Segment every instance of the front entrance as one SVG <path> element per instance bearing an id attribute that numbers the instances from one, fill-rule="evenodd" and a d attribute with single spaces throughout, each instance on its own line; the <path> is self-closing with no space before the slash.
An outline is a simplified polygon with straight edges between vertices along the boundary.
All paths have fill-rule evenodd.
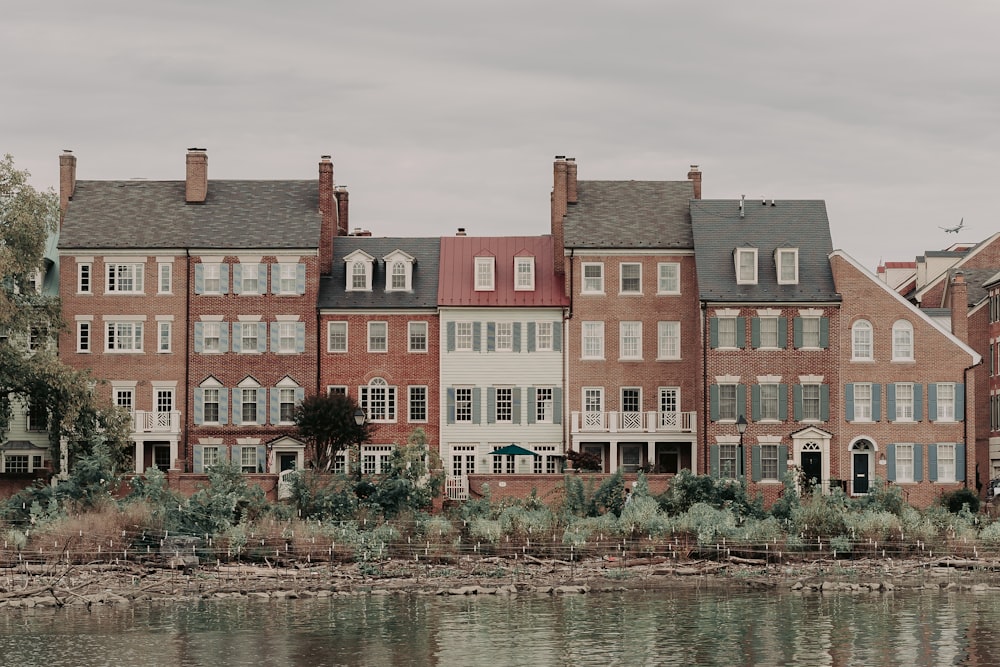
<path id="1" fill-rule="evenodd" d="M 803 493 L 807 494 L 811 493 L 814 487 L 821 482 L 823 473 L 822 462 L 822 453 L 818 451 L 802 451 L 800 459 L 800 465 L 802 473 L 802 481 Z"/>
<path id="2" fill-rule="evenodd" d="M 852 494 L 867 494 L 869 490 L 869 454 L 866 452 L 855 452 L 853 455 L 853 468 L 854 472 L 852 490 Z"/>
<path id="3" fill-rule="evenodd" d="M 278 455 L 279 473 L 288 470 L 295 470 L 297 463 L 297 454 L 293 453 L 279 453 Z"/>
<path id="4" fill-rule="evenodd" d="M 153 452 L 154 465 L 161 471 L 165 472 L 170 469 L 171 465 L 170 454 L 170 444 L 165 444 L 163 445 L 154 445 Z"/>
<path id="5" fill-rule="evenodd" d="M 680 456 L 679 451 L 674 450 L 672 451 L 663 451 L 659 452 L 657 460 L 657 467 L 656 472 L 664 474 L 677 474 L 680 469 Z"/>

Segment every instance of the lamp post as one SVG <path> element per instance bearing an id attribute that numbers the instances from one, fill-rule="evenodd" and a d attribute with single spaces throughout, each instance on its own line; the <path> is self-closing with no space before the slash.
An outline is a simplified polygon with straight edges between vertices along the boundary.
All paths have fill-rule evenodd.
<path id="1" fill-rule="evenodd" d="M 738 472 L 741 478 L 743 476 L 744 460 L 745 459 L 744 448 L 744 435 L 748 426 L 748 422 L 744 415 L 740 414 L 736 422 L 736 425 L 740 440 L 739 441 L 739 468 Z"/>
<path id="2" fill-rule="evenodd" d="M 357 481 L 360 482 L 362 478 L 362 437 L 359 431 L 357 447 L 358 451 L 357 456 Z M 360 429 L 367 422 L 367 416 L 364 410 L 359 405 L 354 412 L 353 415 L 355 423 Z"/>

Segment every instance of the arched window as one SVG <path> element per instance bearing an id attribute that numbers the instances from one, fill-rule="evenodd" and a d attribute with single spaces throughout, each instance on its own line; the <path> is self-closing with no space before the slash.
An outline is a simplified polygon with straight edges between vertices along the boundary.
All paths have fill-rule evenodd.
<path id="1" fill-rule="evenodd" d="M 401 261 L 393 262 L 392 269 L 391 286 L 393 290 L 404 290 L 407 288 L 406 273 L 406 269 L 405 264 Z"/>
<path id="2" fill-rule="evenodd" d="M 352 265 L 352 288 L 356 290 L 366 290 L 368 287 L 366 265 L 364 262 L 356 261 Z"/>
<path id="3" fill-rule="evenodd" d="M 852 326 L 852 360 L 873 360 L 873 332 L 871 323 L 866 320 L 858 320 Z"/>
<path id="4" fill-rule="evenodd" d="M 905 320 L 897 320 L 893 326 L 893 361 L 911 361 L 914 357 L 913 334 L 912 324 Z"/>
<path id="5" fill-rule="evenodd" d="M 365 412 L 369 421 L 376 422 L 396 422 L 396 386 L 390 386 L 382 377 L 375 377 L 366 385 L 359 386 L 359 405 Z"/>

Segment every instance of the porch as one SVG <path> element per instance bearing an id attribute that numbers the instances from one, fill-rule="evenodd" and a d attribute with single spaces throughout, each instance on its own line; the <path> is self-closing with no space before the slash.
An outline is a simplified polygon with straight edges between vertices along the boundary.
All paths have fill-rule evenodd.
<path id="1" fill-rule="evenodd" d="M 627 411 L 587 412 L 573 411 L 571 415 L 571 433 L 614 433 L 623 432 L 646 433 L 675 433 L 694 434 L 696 430 L 696 412 L 660 411 L 633 412 Z"/>

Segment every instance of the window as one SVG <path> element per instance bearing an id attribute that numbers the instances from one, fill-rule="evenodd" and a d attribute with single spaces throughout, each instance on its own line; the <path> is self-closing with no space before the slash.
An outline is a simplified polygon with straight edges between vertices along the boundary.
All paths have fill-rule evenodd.
<path id="1" fill-rule="evenodd" d="M 717 317 L 718 335 L 718 348 L 734 348 L 738 347 L 737 342 L 737 324 L 738 318 L 732 317 Z"/>
<path id="2" fill-rule="evenodd" d="M 368 267 L 367 263 L 360 261 L 356 261 L 351 264 L 351 290 L 368 290 Z"/>
<path id="3" fill-rule="evenodd" d="M 279 423 L 292 423 L 294 420 L 294 413 L 296 401 L 296 390 L 293 388 L 278 388 L 279 400 Z"/>
<path id="4" fill-rule="evenodd" d="M 798 274 L 797 249 L 778 249 L 776 252 L 776 267 L 778 284 L 798 284 Z"/>
<path id="5" fill-rule="evenodd" d="M 604 359 L 604 322 L 600 321 L 582 322 L 583 341 L 582 339 L 582 359 Z"/>
<path id="6" fill-rule="evenodd" d="M 779 479 L 779 446 L 776 444 L 762 444 L 760 447 L 760 471 L 762 480 L 775 481 Z"/>
<path id="7" fill-rule="evenodd" d="M 657 359 L 680 359 L 680 322 L 658 322 L 658 342 Z"/>
<path id="8" fill-rule="evenodd" d="M 676 262 L 658 263 L 658 294 L 680 294 L 680 264 Z"/>
<path id="9" fill-rule="evenodd" d="M 554 415 L 553 388 L 535 388 L 535 419 L 536 423 L 552 423 Z"/>
<path id="10" fill-rule="evenodd" d="M 816 317 L 801 317 L 800 320 L 802 329 L 801 348 L 818 348 L 822 347 L 820 334 L 821 328 L 820 318 Z"/>
<path id="11" fill-rule="evenodd" d="M 396 387 L 389 386 L 383 378 L 375 377 L 366 385 L 359 387 L 359 404 L 372 422 L 396 422 Z"/>
<path id="12" fill-rule="evenodd" d="M 335 353 L 346 353 L 348 350 L 348 341 L 347 343 L 348 329 L 347 322 L 328 322 L 328 352 Z"/>
<path id="13" fill-rule="evenodd" d="M 474 346 L 473 327 L 473 322 L 455 322 L 455 349 L 458 351 L 472 351 Z"/>
<path id="14" fill-rule="evenodd" d="M 388 466 L 392 455 L 393 445 L 365 445 L 362 449 L 362 470 L 364 474 L 373 475 L 388 471 Z"/>
<path id="15" fill-rule="evenodd" d="M 495 351 L 508 352 L 513 350 L 513 322 L 495 322 Z"/>
<path id="16" fill-rule="evenodd" d="M 781 419 L 779 405 L 780 385 L 769 383 L 759 385 L 760 399 L 760 412 L 759 419 L 763 421 L 768 420 L 776 421 Z"/>
<path id="17" fill-rule="evenodd" d="M 258 424 L 258 418 L 257 410 L 258 404 L 258 388 L 245 388 L 236 390 L 240 392 L 241 416 L 241 424 Z"/>
<path id="18" fill-rule="evenodd" d="M 294 294 L 298 293 L 297 287 L 297 283 L 299 268 L 299 264 L 283 263 L 279 265 L 279 289 L 281 294 Z"/>
<path id="19" fill-rule="evenodd" d="M 36 351 L 40 349 L 44 346 L 46 339 L 46 329 L 32 326 L 29 331 L 28 347 L 29 351 Z"/>
<path id="20" fill-rule="evenodd" d="M 873 332 L 871 323 L 866 320 L 858 320 L 852 326 L 852 361 L 869 361 L 873 360 Z"/>
<path id="21" fill-rule="evenodd" d="M 515 456 L 511 455 L 494 455 L 492 467 L 493 474 L 514 474 L 515 470 Z"/>
<path id="22" fill-rule="evenodd" d="M 220 342 L 221 322 L 202 322 L 202 350 L 206 353 L 217 353 L 221 351 Z"/>
<path id="23" fill-rule="evenodd" d="M 245 294 L 252 295 L 261 293 L 259 278 L 259 274 L 260 265 L 256 263 L 246 263 L 240 265 L 241 270 L 240 285 L 240 293 Z"/>
<path id="24" fill-rule="evenodd" d="M 405 263 L 401 261 L 392 262 L 390 280 L 391 290 L 394 291 L 407 289 L 407 275 Z"/>
<path id="25" fill-rule="evenodd" d="M 338 395 L 347 395 L 347 387 L 339 385 L 327 385 L 327 396 Z"/>
<path id="26" fill-rule="evenodd" d="M 737 284 L 757 284 L 757 248 L 738 248 L 735 255 L 736 265 L 736 280 Z"/>
<path id="27" fill-rule="evenodd" d="M 4 471 L 7 473 L 29 473 L 29 460 L 27 455 L 12 455 L 8 454 L 3 457 L 4 463 Z"/>
<path id="28" fill-rule="evenodd" d="M 721 421 L 735 421 L 738 416 L 738 402 L 737 397 L 738 393 L 736 384 L 718 384 L 719 396 L 719 402 L 718 419 Z"/>
<path id="29" fill-rule="evenodd" d="M 872 385 L 868 383 L 855 383 L 853 386 L 854 399 L 853 403 L 854 415 L 854 421 L 872 421 L 873 416 L 872 403 Z"/>
<path id="30" fill-rule="evenodd" d="M 81 263 L 77 265 L 78 283 L 77 292 L 83 294 L 92 292 L 92 284 L 91 277 L 92 265 L 89 263 Z"/>
<path id="31" fill-rule="evenodd" d="M 221 265 L 217 263 L 212 263 L 208 264 L 203 264 L 203 294 L 217 294 L 221 293 Z"/>
<path id="32" fill-rule="evenodd" d="M 261 323 L 257 322 L 242 322 L 240 325 L 240 351 L 244 353 L 254 353 L 259 351 L 260 331 Z"/>
<path id="33" fill-rule="evenodd" d="M 278 329 L 278 348 L 277 352 L 282 353 L 295 353 L 297 350 L 296 337 L 299 322 L 287 322 L 283 321 L 277 323 Z"/>
<path id="34" fill-rule="evenodd" d="M 240 448 L 240 460 L 241 472 L 245 474 L 251 474 L 259 472 L 257 458 L 257 446 L 244 446 Z"/>
<path id="35" fill-rule="evenodd" d="M 720 477 L 728 479 L 735 479 L 739 477 L 738 453 L 738 446 L 734 444 L 719 444 L 719 471 Z"/>
<path id="36" fill-rule="evenodd" d="M 494 279 L 495 257 L 475 257 L 475 291 L 494 291 Z"/>
<path id="37" fill-rule="evenodd" d="M 472 388 L 455 388 L 455 422 L 471 423 L 473 420 L 473 392 Z"/>
<path id="38" fill-rule="evenodd" d="M 936 445 L 937 469 L 937 481 L 942 482 L 952 482 L 956 481 L 956 445 L 947 443 Z"/>
<path id="39" fill-rule="evenodd" d="M 427 352 L 428 348 L 428 322 L 408 322 L 408 348 L 409 352 L 419 352 L 417 353 Z"/>
<path id="40" fill-rule="evenodd" d="M 172 292 L 172 264 L 168 263 L 158 263 L 158 293 L 164 294 L 168 294 Z"/>
<path id="41" fill-rule="evenodd" d="M 637 263 L 620 263 L 620 294 L 641 294 L 641 264 Z"/>
<path id="42" fill-rule="evenodd" d="M 214 424 L 219 423 L 220 409 L 220 390 L 217 388 L 204 388 L 202 396 L 203 414 L 203 419 L 204 423 L 209 423 Z"/>
<path id="43" fill-rule="evenodd" d="M 914 385 L 910 383 L 897 383 L 893 386 L 889 387 L 894 390 L 895 407 L 895 421 L 915 421 L 915 416 Z"/>
<path id="44" fill-rule="evenodd" d="M 48 411 L 45 403 L 41 400 L 33 401 L 29 401 L 27 417 L 27 430 L 35 432 L 45 431 L 48 426 Z"/>
<path id="45" fill-rule="evenodd" d="M 77 321 L 77 352 L 90 352 L 91 348 L 91 322 L 87 321 Z"/>
<path id="46" fill-rule="evenodd" d="M 408 398 L 409 422 L 426 422 L 428 419 L 428 403 L 427 386 L 410 386 L 408 389 Z"/>
<path id="47" fill-rule="evenodd" d="M 533 458 L 533 473 L 538 474 L 555 474 L 557 471 L 557 466 L 559 457 L 554 454 L 556 447 L 549 445 L 539 445 L 534 447 L 536 454 Z"/>
<path id="48" fill-rule="evenodd" d="M 901 320 L 894 323 L 892 331 L 893 339 L 893 361 L 912 361 L 914 357 L 913 334 L 913 330 L 912 325 L 907 321 Z"/>
<path id="49" fill-rule="evenodd" d="M 476 447 L 473 445 L 452 445 L 452 472 L 453 476 L 459 477 L 475 473 L 475 453 Z"/>
<path id="50" fill-rule="evenodd" d="M 535 349 L 538 351 L 553 351 L 553 322 L 536 322 L 536 332 Z"/>
<path id="51" fill-rule="evenodd" d="M 160 321 L 158 324 L 158 345 L 157 350 L 161 353 L 169 353 L 171 350 L 172 326 L 172 322 L 168 321 Z"/>
<path id="52" fill-rule="evenodd" d="M 142 334 L 143 322 L 113 321 L 107 323 L 106 350 L 110 352 L 142 352 Z"/>
<path id="53" fill-rule="evenodd" d="M 134 390 L 130 389 L 116 388 L 114 392 L 115 405 L 132 413 L 134 409 Z"/>
<path id="54" fill-rule="evenodd" d="M 955 421 L 956 417 L 956 389 L 954 384 L 950 383 L 938 383 L 936 386 L 936 421 Z"/>
<path id="55" fill-rule="evenodd" d="M 495 388 L 496 404 L 495 421 L 498 423 L 511 423 L 513 420 L 513 389 L 508 387 Z"/>
<path id="56" fill-rule="evenodd" d="M 387 322 L 368 322 L 368 352 L 387 352 Z"/>
<path id="57" fill-rule="evenodd" d="M 914 446 L 911 444 L 895 444 L 895 482 L 914 482 Z"/>
<path id="58" fill-rule="evenodd" d="M 332 469 L 335 474 L 347 474 L 347 460 L 345 454 L 341 453 L 335 455 Z"/>
<path id="59" fill-rule="evenodd" d="M 515 279 L 515 290 L 534 290 L 534 257 L 518 257 L 514 259 Z"/>
<path id="60" fill-rule="evenodd" d="M 202 450 L 202 464 L 205 470 L 206 469 L 219 465 L 223 460 L 222 453 L 222 448 L 217 446 L 205 446 Z"/>
<path id="61" fill-rule="evenodd" d="M 143 293 L 143 283 L 144 263 L 133 263 L 123 264 L 109 263 L 107 267 L 107 292 L 139 294 Z"/>
<path id="62" fill-rule="evenodd" d="M 619 354 L 621 359 L 638 360 L 642 359 L 642 322 L 620 322 Z"/>
<path id="63" fill-rule="evenodd" d="M 582 265 L 583 273 L 583 278 L 582 293 L 604 293 L 604 289 L 603 264 L 597 263 L 585 263 Z"/>
<path id="64" fill-rule="evenodd" d="M 820 385 L 816 384 L 806 384 L 801 385 L 802 407 L 802 421 L 819 421 L 821 418 L 821 396 Z"/>
<path id="65" fill-rule="evenodd" d="M 758 317 L 759 335 L 759 348 L 765 348 L 776 349 L 780 347 L 779 342 L 779 317 Z"/>

